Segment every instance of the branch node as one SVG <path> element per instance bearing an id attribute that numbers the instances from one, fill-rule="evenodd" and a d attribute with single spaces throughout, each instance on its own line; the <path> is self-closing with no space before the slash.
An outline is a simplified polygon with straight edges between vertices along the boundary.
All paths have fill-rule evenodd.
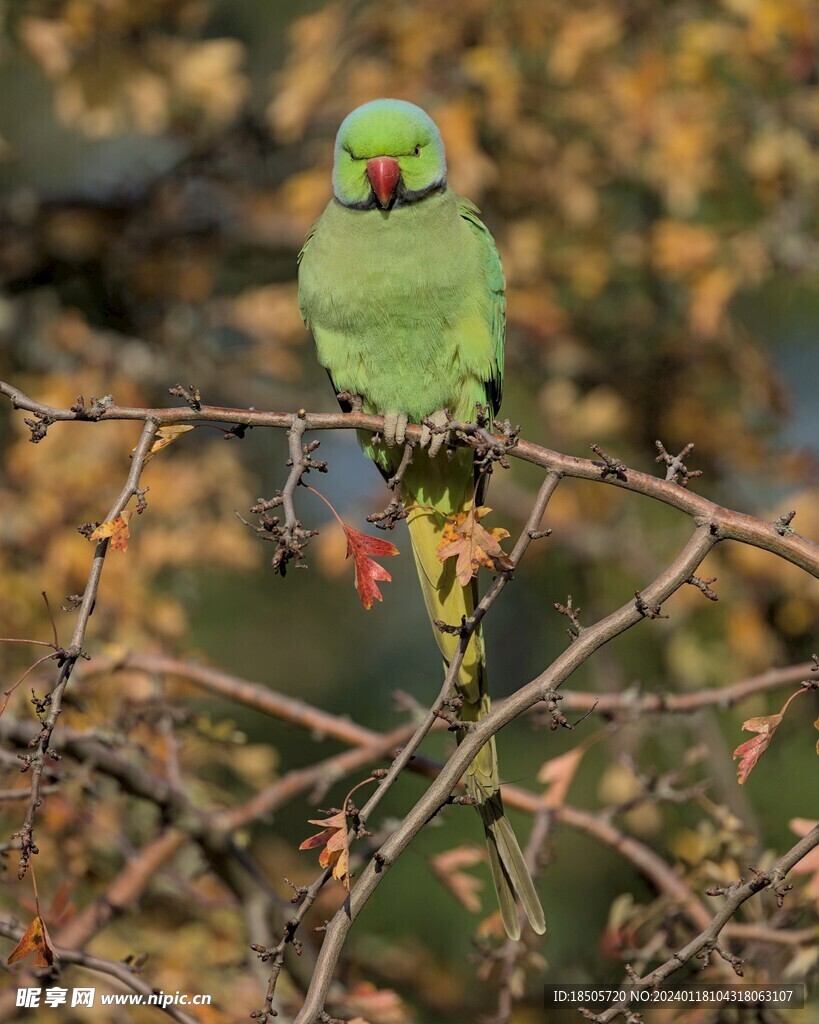
<path id="1" fill-rule="evenodd" d="M 693 574 L 686 582 L 698 588 L 706 598 L 714 602 L 718 601 L 718 595 L 711 589 L 710 584 L 716 582 L 717 578 L 702 579 Z"/>
<path id="2" fill-rule="evenodd" d="M 641 591 L 634 591 L 635 602 L 635 606 L 638 612 L 643 616 L 651 620 L 662 619 L 668 619 L 670 616 L 661 614 L 661 605 L 649 606 L 644 599 Z"/>
<path id="3" fill-rule="evenodd" d="M 748 961 L 733 954 L 715 941 L 711 947 L 715 952 L 731 965 L 736 975 L 740 977 L 744 977 L 743 964 Z"/>
<path id="4" fill-rule="evenodd" d="M 601 476 L 603 479 L 610 476 L 623 481 L 627 481 L 627 468 L 621 460 L 610 455 L 606 452 L 596 443 L 592 443 L 590 447 L 599 457 L 602 461 L 603 465 Z"/>
<path id="5" fill-rule="evenodd" d="M 668 482 L 678 483 L 681 487 L 687 487 L 689 480 L 702 476 L 702 470 L 690 471 L 687 467 L 685 461 L 694 449 L 694 443 L 690 442 L 682 449 L 678 455 L 674 456 L 667 452 L 661 441 L 657 440 L 654 442 L 658 452 L 655 462 L 664 463 L 667 467 L 665 479 Z"/>
<path id="6" fill-rule="evenodd" d="M 583 629 L 579 621 L 579 616 L 582 608 L 574 606 L 572 596 L 568 595 L 566 604 L 564 605 L 558 602 L 554 602 L 554 607 L 560 614 L 566 616 L 572 625 L 566 631 L 572 644 L 580 635 Z"/>
<path id="7" fill-rule="evenodd" d="M 448 723 L 448 731 L 455 732 L 468 732 L 475 728 L 477 722 L 464 721 L 451 712 L 443 708 L 433 709 L 434 716 Z"/>
<path id="8" fill-rule="evenodd" d="M 468 637 L 471 633 L 469 626 L 469 621 L 465 615 L 462 616 L 460 625 L 451 625 L 440 619 L 433 620 L 433 623 L 438 630 L 443 633 L 457 636 L 461 638 Z"/>
<path id="9" fill-rule="evenodd" d="M 177 385 L 169 389 L 169 395 L 183 399 L 194 412 L 201 412 L 201 395 L 198 388 L 191 384 L 186 388 L 181 384 Z"/>
<path id="10" fill-rule="evenodd" d="M 88 419 L 95 421 L 100 420 L 104 415 L 108 409 L 114 405 L 114 398 L 109 394 L 100 398 L 92 395 L 90 408 L 86 410 Z"/>
<path id="11" fill-rule="evenodd" d="M 49 426 L 56 422 L 54 418 L 41 413 L 35 413 L 35 419 L 24 418 L 24 422 L 30 428 L 30 442 L 36 444 L 46 438 Z"/>
<path id="12" fill-rule="evenodd" d="M 796 511 L 792 510 L 781 515 L 774 521 L 773 526 L 777 533 L 781 536 L 796 533 L 790 525 L 796 515 Z"/>
<path id="13" fill-rule="evenodd" d="M 558 707 L 558 702 L 563 699 L 563 695 L 551 688 L 543 692 L 542 699 L 546 704 L 550 722 L 550 728 L 552 732 L 561 727 L 570 729 L 574 727 L 568 721 Z"/>
<path id="14" fill-rule="evenodd" d="M 284 879 L 285 883 L 293 890 L 293 895 L 289 901 L 294 904 L 299 903 L 304 896 L 309 892 L 308 887 L 295 884 L 285 876 Z"/>

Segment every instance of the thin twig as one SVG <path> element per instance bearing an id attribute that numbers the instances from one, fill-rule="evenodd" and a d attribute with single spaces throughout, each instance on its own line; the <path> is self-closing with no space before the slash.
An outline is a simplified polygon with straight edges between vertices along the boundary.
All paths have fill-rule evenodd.
<path id="1" fill-rule="evenodd" d="M 92 564 L 86 584 L 70 644 L 66 651 L 57 682 L 50 694 L 50 706 L 38 733 L 30 745 L 31 751 L 27 756 L 27 766 L 30 773 L 30 798 L 23 825 L 12 837 L 21 839 L 21 853 L 18 871 L 19 879 L 25 876 L 31 856 L 38 851 L 33 836 L 35 813 L 41 802 L 40 783 L 48 754 L 51 737 L 62 708 L 62 700 L 72 672 L 79 658 L 84 657 L 83 644 L 89 620 L 95 604 L 109 542 L 108 537 L 97 541 Z M 144 424 L 140 438 L 132 454 L 132 463 L 126 482 L 106 517 L 107 521 L 114 520 L 121 513 L 138 490 L 141 473 L 159 425 L 155 420 L 149 419 Z"/>

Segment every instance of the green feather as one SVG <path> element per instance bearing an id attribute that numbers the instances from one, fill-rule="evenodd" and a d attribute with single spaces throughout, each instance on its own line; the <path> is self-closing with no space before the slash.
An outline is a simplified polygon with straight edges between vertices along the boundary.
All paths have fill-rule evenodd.
<path id="1" fill-rule="evenodd" d="M 309 233 L 299 257 L 299 300 L 303 318 L 313 331 L 320 363 L 326 367 L 336 388 L 361 396 L 365 412 L 403 414 L 416 423 L 444 408 L 456 419 L 472 421 L 478 401 L 497 412 L 502 390 L 505 325 L 505 284 L 498 251 L 475 206 L 447 188 L 443 145 L 433 121 L 419 108 L 399 100 L 379 100 L 354 110 L 342 124 L 335 144 L 334 197 Z M 404 505 L 412 507 L 407 520 L 423 595 L 430 618 L 457 624 L 475 608 L 476 587 L 459 585 L 451 559 L 441 564 L 436 554 L 447 516 L 470 509 L 475 497 L 473 455 L 460 448 L 452 460 L 417 450 L 404 478 Z M 503 810 L 494 738 L 479 753 L 466 771 L 467 792 L 474 797 L 485 828 L 492 874 L 506 931 L 515 938 L 520 934 L 516 902 L 519 898 L 534 930 L 545 931 L 543 913 L 515 836 Z M 459 713 L 464 721 L 480 721 L 490 710 L 483 639 L 479 630 L 470 642 L 455 685 L 464 701 Z M 400 186 L 389 208 L 383 210 L 371 194 L 366 160 L 386 156 L 399 161 Z M 368 436 L 361 438 L 365 450 L 386 474 L 395 470 L 401 449 L 373 445 Z M 447 666 L 457 650 L 458 639 L 435 629 L 437 642 Z"/>

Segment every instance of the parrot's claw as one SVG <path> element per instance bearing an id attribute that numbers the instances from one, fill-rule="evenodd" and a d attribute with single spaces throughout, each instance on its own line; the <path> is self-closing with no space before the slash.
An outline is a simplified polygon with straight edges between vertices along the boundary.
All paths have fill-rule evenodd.
<path id="1" fill-rule="evenodd" d="M 396 444 L 403 444 L 405 441 L 405 434 L 408 421 L 408 417 L 405 413 L 387 412 L 384 416 L 384 439 L 387 446 L 392 447 Z"/>
<path id="2" fill-rule="evenodd" d="M 423 423 L 420 443 L 421 447 L 428 447 L 428 454 L 430 458 L 435 457 L 448 439 L 448 432 L 439 428 L 445 428 L 450 419 L 446 410 L 441 409 L 434 412 L 426 418 L 427 422 Z M 430 423 L 439 430 L 434 430 L 430 427 Z"/>

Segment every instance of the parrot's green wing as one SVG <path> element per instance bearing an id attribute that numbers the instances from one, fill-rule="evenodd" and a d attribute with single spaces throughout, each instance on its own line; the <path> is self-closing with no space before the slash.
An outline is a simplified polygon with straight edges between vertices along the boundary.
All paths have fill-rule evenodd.
<path id="1" fill-rule="evenodd" d="M 305 238 L 301 248 L 297 256 L 297 264 L 300 265 L 308 249 L 310 243 L 316 231 L 319 221 L 317 220 L 311 226 Z M 310 323 L 305 301 L 301 288 L 299 288 L 298 297 L 300 312 L 306 328 L 310 329 Z M 352 411 L 352 403 L 339 399 L 339 405 L 342 411 L 346 413 Z M 334 391 L 338 395 L 340 391 L 334 380 L 331 372 L 328 368 L 326 371 Z M 379 466 L 383 476 L 384 474 L 383 468 Z"/>
<path id="2" fill-rule="evenodd" d="M 484 253 L 484 263 L 486 271 L 486 283 L 491 293 L 492 330 L 494 342 L 494 363 L 492 376 L 486 381 L 486 401 L 494 415 L 498 413 L 502 398 L 506 320 L 505 282 L 500 257 L 492 236 L 480 218 L 478 208 L 466 198 L 458 197 L 458 212 L 473 232 L 480 240 Z"/>
<path id="3" fill-rule="evenodd" d="M 306 254 L 311 241 L 316 231 L 319 221 L 317 220 L 310 227 L 297 257 L 297 264 L 300 266 Z M 301 288 L 299 288 L 298 297 L 300 312 L 306 328 L 310 329 L 310 323 L 308 314 L 305 303 L 305 299 Z"/>

